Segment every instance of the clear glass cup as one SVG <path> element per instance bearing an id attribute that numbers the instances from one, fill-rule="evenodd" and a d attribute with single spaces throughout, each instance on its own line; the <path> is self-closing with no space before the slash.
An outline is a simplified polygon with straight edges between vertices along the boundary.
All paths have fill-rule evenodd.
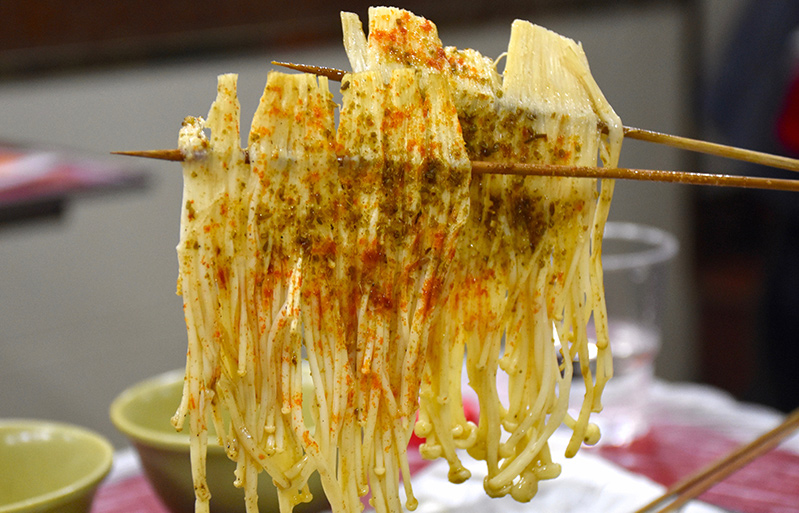
<path id="1" fill-rule="evenodd" d="M 624 445 L 647 432 L 647 412 L 649 396 L 654 374 L 654 362 L 661 345 L 662 317 L 669 267 L 679 249 L 678 239 L 664 230 L 632 223 L 607 223 L 604 236 L 602 257 L 609 332 L 615 374 L 606 387 L 603 396 L 604 410 L 591 418 L 600 428 L 602 435 L 600 445 Z M 573 385 L 572 398 L 581 398 L 584 391 L 580 391 L 582 378 L 576 378 Z"/>

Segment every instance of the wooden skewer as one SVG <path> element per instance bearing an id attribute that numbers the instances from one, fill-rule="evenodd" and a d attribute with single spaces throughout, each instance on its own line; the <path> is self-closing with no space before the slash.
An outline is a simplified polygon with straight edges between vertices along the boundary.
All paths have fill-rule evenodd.
<path id="1" fill-rule="evenodd" d="M 551 176 L 608 179 L 621 179 L 698 185 L 781 190 L 799 192 L 799 180 L 775 179 L 743 176 L 675 171 L 622 168 L 610 168 L 587 166 L 570 166 L 539 164 L 507 164 L 479 161 L 472 161 L 472 171 L 473 175 L 494 174 L 529 176 Z M 184 157 L 179 149 L 170 149 L 166 150 L 130 151 L 111 152 L 115 154 L 171 161 L 183 161 Z M 246 151 L 244 151 L 245 161 L 249 161 Z"/>
<path id="2" fill-rule="evenodd" d="M 472 163 L 472 173 L 477 174 L 507 174 L 533 176 L 561 176 L 622 179 L 690 184 L 795 191 L 799 191 L 799 181 L 730 175 L 641 169 L 523 164 L 500 164 L 476 161 Z M 799 160 L 703 141 L 625 126 L 624 131 L 625 137 L 667 145 L 678 148 L 799 172 Z M 340 81 L 347 72 L 333 68 L 273 61 L 273 64 L 295 70 L 325 76 L 332 80 Z M 112 152 L 117 154 L 173 161 L 184 161 L 184 155 L 177 149 L 124 152 Z M 249 157 L 245 152 L 245 161 Z"/>
<path id="3" fill-rule="evenodd" d="M 799 171 L 799 160 L 777 155 L 694 139 L 647 130 L 624 126 L 625 137 L 638 140 L 661 144 L 681 149 L 758 164 L 770 167 L 794 171 Z"/>
<path id="4" fill-rule="evenodd" d="M 294 70 L 326 77 L 331 80 L 336 81 L 341 81 L 348 72 L 334 68 L 301 64 L 278 61 L 271 61 L 272 64 L 278 66 Z"/>
<path id="5" fill-rule="evenodd" d="M 472 174 L 503 174 L 533 176 L 550 176 L 632 180 L 712 186 L 718 186 L 792 191 L 799 192 L 799 180 L 761 178 L 757 177 L 677 171 L 658 170 L 627 168 L 610 168 L 587 166 L 570 166 L 539 164 L 501 164 L 490 162 L 472 161 Z"/>
<path id="6" fill-rule="evenodd" d="M 181 162 L 185 160 L 185 157 L 182 151 L 178 149 L 164 149 L 162 150 L 153 150 L 131 151 L 117 151 L 111 152 L 111 154 L 144 158 L 177 162 Z M 249 161 L 248 155 L 245 160 Z"/>
<path id="7" fill-rule="evenodd" d="M 781 424 L 747 444 L 740 447 L 721 459 L 703 468 L 671 486 L 664 494 L 637 510 L 633 513 L 651 513 L 657 507 L 671 500 L 666 506 L 656 511 L 662 513 L 675 511 L 713 486 L 754 460 L 776 447 L 783 440 L 793 433 L 799 426 L 799 408 L 787 416 Z"/>
<path id="8" fill-rule="evenodd" d="M 685 150 L 733 159 L 793 171 L 799 171 L 799 160 L 771 154 L 679 136 L 658 132 L 625 126 L 623 128 L 625 137 L 669 146 Z M 272 61 L 272 64 L 294 70 L 324 76 L 335 81 L 340 81 L 347 72 L 333 68 L 276 61 Z"/>

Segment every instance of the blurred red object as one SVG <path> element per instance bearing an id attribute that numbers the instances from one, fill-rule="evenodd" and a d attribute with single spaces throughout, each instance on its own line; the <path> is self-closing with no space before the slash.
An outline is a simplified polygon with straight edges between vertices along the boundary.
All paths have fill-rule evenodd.
<path id="1" fill-rule="evenodd" d="M 783 107 L 778 117 L 776 130 L 778 139 L 788 152 L 795 154 L 799 154 L 799 69 L 797 69 L 789 83 Z"/>

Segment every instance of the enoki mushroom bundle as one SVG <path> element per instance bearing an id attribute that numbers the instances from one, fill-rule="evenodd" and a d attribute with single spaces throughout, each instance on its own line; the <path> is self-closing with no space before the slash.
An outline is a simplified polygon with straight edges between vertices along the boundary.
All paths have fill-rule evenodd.
<path id="1" fill-rule="evenodd" d="M 250 127 L 244 160 L 235 74 L 219 76 L 218 95 L 206 119 L 186 118 L 178 142 L 185 157 L 178 290 L 182 294 L 189 342 L 183 399 L 172 422 L 179 428 L 188 420 L 197 512 L 210 508 L 204 461 L 210 422 L 237 466 L 234 482 L 243 488 L 248 511 L 257 511 L 257 480 L 265 470 L 277 487 L 282 513 L 309 499 L 308 478 L 317 472 L 333 512 L 360 512 L 364 495 L 377 511 L 401 512 L 400 486 L 408 509 L 415 509 L 406 449 L 413 431 L 425 440 L 420 449 L 424 458 L 446 458 L 453 483 L 471 477 L 458 455 L 461 449 L 487 464 L 486 493 L 528 501 L 535 495 L 538 481 L 559 475 L 546 441 L 563 423 L 574 431 L 566 456 L 599 438 L 589 414 L 601 410 L 601 390 L 612 373 L 602 286 L 601 239 L 614 184 L 587 179 L 470 175 L 470 160 L 525 162 L 616 166 L 623 127 L 591 77 L 583 50 L 574 42 L 527 22 L 515 21 L 503 73 L 476 51 L 442 47 L 433 23 L 396 8 L 372 8 L 367 39 L 355 14 L 342 14 L 345 47 L 353 69 L 341 82 L 341 105 L 335 104 L 326 79 L 304 74 L 271 73 Z M 577 416 L 567 414 L 574 361 L 588 389 Z M 461 389 L 464 372 L 479 401 L 479 418 L 466 419 Z M 596 325 L 598 355 L 596 370 L 589 368 L 587 325 Z"/>

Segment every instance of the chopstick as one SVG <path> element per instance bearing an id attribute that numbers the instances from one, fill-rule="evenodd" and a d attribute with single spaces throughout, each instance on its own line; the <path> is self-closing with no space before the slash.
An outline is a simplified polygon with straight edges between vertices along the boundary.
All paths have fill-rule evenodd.
<path id="1" fill-rule="evenodd" d="M 705 141 L 632 127 L 624 126 L 623 131 L 626 138 L 655 143 L 690 151 L 728 158 L 793 171 L 799 171 L 799 160 L 752 150 Z M 347 72 L 339 69 L 310 65 L 276 61 L 272 61 L 273 65 L 279 66 L 298 71 L 324 76 L 331 80 L 340 81 Z M 608 127 L 603 127 L 605 131 Z"/>
<path id="2" fill-rule="evenodd" d="M 606 179 L 618 179 L 699 185 L 778 190 L 799 192 L 799 180 L 777 179 L 731 175 L 689 172 L 625 168 L 610 168 L 587 166 L 569 166 L 542 164 L 505 164 L 481 161 L 472 161 L 472 175 L 493 174 L 529 176 L 549 176 Z M 125 151 L 111 152 L 115 154 L 171 161 L 183 161 L 185 157 L 179 149 L 169 149 L 165 150 Z M 244 150 L 244 159 L 248 162 L 248 154 Z"/>
<path id="3" fill-rule="evenodd" d="M 740 469 L 755 459 L 773 449 L 784 439 L 793 433 L 799 426 L 799 409 L 796 409 L 786 417 L 782 423 L 749 443 L 738 448 L 727 455 L 681 480 L 673 485 L 662 495 L 634 512 L 635 513 L 665 513 L 675 511 L 705 491 Z M 653 509 L 669 501 L 669 503 L 660 509 Z"/>

